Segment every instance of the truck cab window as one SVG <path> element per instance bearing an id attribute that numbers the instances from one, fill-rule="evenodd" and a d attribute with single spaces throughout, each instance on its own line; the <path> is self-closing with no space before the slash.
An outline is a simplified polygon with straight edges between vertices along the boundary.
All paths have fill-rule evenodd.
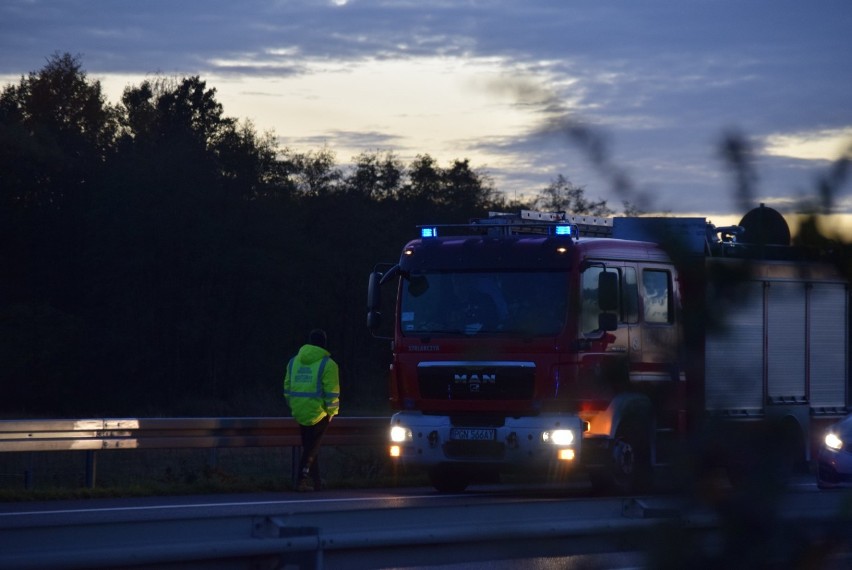
<path id="1" fill-rule="evenodd" d="M 624 322 L 632 324 L 639 321 L 639 299 L 636 269 L 628 266 L 624 267 L 622 295 L 622 304 L 623 318 Z"/>
<path id="2" fill-rule="evenodd" d="M 644 319 L 646 323 L 672 323 L 671 300 L 671 279 L 668 271 L 646 269 L 642 271 Z"/>
<path id="3" fill-rule="evenodd" d="M 403 282 L 401 302 L 400 325 L 403 335 L 430 335 L 519 334 L 525 336 L 554 336 L 562 330 L 567 316 L 568 282 L 567 271 L 536 271 L 488 272 L 461 271 L 457 272 L 423 272 Z"/>

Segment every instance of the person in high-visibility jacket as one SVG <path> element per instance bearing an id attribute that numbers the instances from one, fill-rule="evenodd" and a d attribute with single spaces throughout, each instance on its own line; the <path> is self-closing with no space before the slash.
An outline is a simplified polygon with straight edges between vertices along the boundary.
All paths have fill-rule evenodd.
<path id="1" fill-rule="evenodd" d="M 340 390 L 339 383 L 339 368 L 327 349 L 327 335 L 323 330 L 315 329 L 310 332 L 308 341 L 288 363 L 284 381 L 283 392 L 293 417 L 300 426 L 302 449 L 297 486 L 298 491 L 320 490 L 321 485 L 319 470 L 318 454 L 322 438 L 333 416 L 338 415 Z"/>

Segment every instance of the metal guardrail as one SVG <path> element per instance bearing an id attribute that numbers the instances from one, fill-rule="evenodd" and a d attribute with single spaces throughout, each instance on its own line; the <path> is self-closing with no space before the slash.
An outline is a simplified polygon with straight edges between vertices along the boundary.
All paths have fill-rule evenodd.
<path id="1" fill-rule="evenodd" d="M 586 565 L 652 567 L 677 562 L 721 567 L 726 560 L 742 561 L 760 552 L 764 567 L 788 567 L 795 552 L 814 567 L 849 568 L 852 522 L 843 512 L 842 503 L 834 493 L 791 493 L 780 497 L 774 508 L 761 515 L 761 532 L 752 533 L 744 542 L 726 540 L 735 530 L 740 537 L 742 524 L 692 500 L 675 497 L 554 499 L 525 501 L 510 497 L 473 500 L 426 501 L 414 496 L 410 500 L 352 503 L 349 497 L 344 505 L 326 497 L 321 508 L 311 501 L 254 503 L 244 508 L 230 503 L 219 505 L 149 505 L 141 513 L 137 504 L 81 512 L 79 508 L 0 513 L 0 568 L 32 569 L 155 568 L 277 568 L 369 570 L 375 568 L 427 567 L 464 564 L 488 567 L 501 560 L 513 560 L 515 566 L 534 565 L 533 559 L 547 558 L 553 564 L 555 559 L 575 555 L 590 555 Z M 628 555 L 610 563 L 602 555 L 618 554 Z M 576 561 L 561 561 L 566 566 L 577 566 Z M 791 551 L 780 543 L 792 540 Z M 752 537 L 758 547 L 747 544 Z"/>
<path id="2" fill-rule="evenodd" d="M 160 418 L 9 420 L 0 420 L 0 452 L 29 451 L 194 448 L 241 447 L 283 447 L 300 445 L 299 427 L 292 418 L 250 418 Z M 366 445 L 385 440 L 389 419 L 382 417 L 334 417 L 323 441 L 330 445 Z"/>
<path id="3" fill-rule="evenodd" d="M 0 420 L 0 452 L 87 451 L 86 486 L 94 487 L 96 452 L 109 450 L 206 448 L 211 449 L 232 447 L 292 447 L 294 452 L 301 444 L 298 424 L 291 418 L 230 417 L 226 418 L 130 418 L 94 419 Z M 339 446 L 373 445 L 386 441 L 389 417 L 334 417 L 323 440 L 324 445 Z"/>

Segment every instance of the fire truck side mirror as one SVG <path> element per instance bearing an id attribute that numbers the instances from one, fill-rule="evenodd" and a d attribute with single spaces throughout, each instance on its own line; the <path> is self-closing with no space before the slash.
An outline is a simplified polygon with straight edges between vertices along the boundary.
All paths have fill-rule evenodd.
<path id="1" fill-rule="evenodd" d="M 381 300 L 380 283 L 383 275 L 379 271 L 375 271 L 370 274 L 368 283 L 367 296 L 367 326 L 369 330 L 374 331 L 378 329 L 381 323 Z"/>
<path id="2" fill-rule="evenodd" d="M 368 311 L 367 316 L 367 326 L 370 331 L 376 331 L 380 327 L 381 323 L 381 313 L 377 311 Z"/>
<path id="3" fill-rule="evenodd" d="M 618 325 L 617 320 L 617 315 L 614 313 L 600 313 L 598 317 L 598 330 L 603 331 L 611 331 L 616 330 Z"/>
<path id="4" fill-rule="evenodd" d="M 603 270 L 598 277 L 598 304 L 601 311 L 605 312 L 612 311 L 616 311 L 618 307 L 618 276 L 617 272 Z"/>

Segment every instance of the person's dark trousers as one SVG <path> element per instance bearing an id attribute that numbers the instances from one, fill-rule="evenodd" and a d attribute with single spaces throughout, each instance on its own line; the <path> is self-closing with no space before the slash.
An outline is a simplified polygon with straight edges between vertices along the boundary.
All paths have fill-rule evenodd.
<path id="1" fill-rule="evenodd" d="M 319 490 L 321 484 L 319 470 L 318 454 L 322 438 L 329 424 L 330 420 L 329 416 L 325 416 L 321 421 L 312 426 L 300 425 L 302 448 L 302 453 L 299 468 L 299 478 L 304 477 L 306 472 L 312 481 L 316 490 Z"/>

